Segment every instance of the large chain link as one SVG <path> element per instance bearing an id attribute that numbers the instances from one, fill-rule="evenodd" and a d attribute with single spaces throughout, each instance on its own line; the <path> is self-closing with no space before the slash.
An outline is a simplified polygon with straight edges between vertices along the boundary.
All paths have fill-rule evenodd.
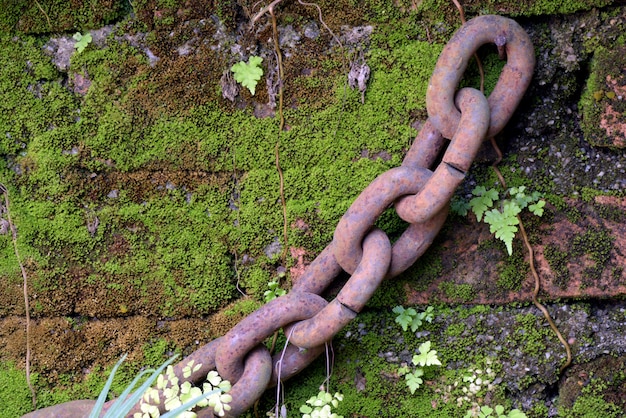
<path id="1" fill-rule="evenodd" d="M 482 16 L 469 21 L 458 30 L 440 55 L 428 87 L 426 101 L 429 118 L 422 127 L 401 165 L 378 176 L 357 198 L 339 222 L 332 241 L 309 266 L 287 295 L 274 299 L 247 317 L 225 335 L 200 348 L 174 367 L 174 372 L 180 381 L 202 382 L 209 371 L 217 369 L 220 375 L 232 383 L 230 409 L 226 416 L 235 417 L 246 411 L 268 389 L 298 373 L 325 350 L 326 343 L 360 312 L 384 279 L 395 277 L 413 264 L 431 244 L 446 219 L 449 200 L 469 169 L 482 141 L 497 134 L 508 122 L 530 83 L 535 62 L 533 49 L 529 37 L 515 21 L 497 16 Z M 483 45 L 494 43 L 507 62 L 489 99 L 475 89 L 466 88 L 456 91 L 458 84 L 473 54 Z M 376 219 L 393 204 L 398 215 L 410 225 L 393 246 L 384 232 L 374 226 Z M 70 418 L 82 416 L 92 407 L 90 401 L 76 401 L 27 414 L 30 418 L 66 417 Z M 262 341 L 282 328 L 290 342 L 285 349 L 272 357 Z M 330 303 L 319 296 L 343 270 L 352 276 Z M 187 377 L 183 370 L 191 360 L 202 366 Z M 210 407 L 198 411 L 198 417 L 214 417 Z M 432 170 L 448 139 L 450 143 L 436 169 Z M 138 404 L 129 416 L 140 410 Z"/>
<path id="2" fill-rule="evenodd" d="M 413 264 L 431 244 L 446 219 L 449 201 L 457 187 L 464 178 L 484 138 L 494 136 L 507 124 L 530 82 L 535 62 L 531 41 L 523 29 L 514 21 L 500 16 L 482 16 L 471 20 L 461 27 L 446 46 L 438 60 L 428 87 L 427 98 L 428 119 L 421 129 L 401 166 L 381 174 L 361 193 L 341 219 L 335 231 L 333 240 L 311 264 L 289 293 L 266 304 L 243 320 L 224 336 L 215 340 L 193 353 L 174 368 L 180 380 L 202 381 L 208 371 L 216 369 L 222 377 L 233 383 L 231 409 L 226 416 L 236 417 L 252 406 L 265 390 L 298 373 L 324 351 L 325 344 L 359 313 L 384 279 L 395 277 Z M 506 54 L 507 62 L 496 86 L 488 99 L 479 91 L 469 88 L 455 90 L 472 56 L 481 45 L 495 43 L 502 55 Z M 385 233 L 374 226 L 376 220 L 390 205 L 394 205 L 398 215 L 410 225 L 393 246 Z M 290 342 L 286 349 L 272 357 L 262 342 L 282 327 Z M 320 295 L 343 270 L 352 275 L 335 299 L 329 303 Z M 183 367 L 192 360 L 203 365 L 189 377 L 183 380 Z M 438 166 L 430 170 L 447 142 L 446 138 L 451 140 Z M 197 413 L 201 418 L 214 416 L 208 407 Z"/>

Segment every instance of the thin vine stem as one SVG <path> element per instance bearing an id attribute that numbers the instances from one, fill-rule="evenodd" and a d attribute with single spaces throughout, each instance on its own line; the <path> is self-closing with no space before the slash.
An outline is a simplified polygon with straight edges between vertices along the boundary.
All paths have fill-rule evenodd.
<path id="1" fill-rule="evenodd" d="M 48 15 L 43 9 L 38 0 L 35 0 L 35 3 L 41 12 L 42 12 L 46 19 L 50 30 L 52 30 L 52 25 L 50 19 Z"/>
<path id="2" fill-rule="evenodd" d="M 0 183 L 0 192 L 2 192 L 4 196 L 4 204 L 6 212 L 7 220 L 11 234 L 14 251 L 14 253 L 20 268 L 23 280 L 23 290 L 25 310 L 26 326 L 26 346 L 25 369 L 27 384 L 31 392 L 33 409 L 36 409 L 36 393 L 31 381 L 30 362 L 31 364 L 30 325 L 31 327 L 30 308 L 28 294 L 28 277 L 20 256 L 17 243 L 17 231 L 11 217 L 9 194 L 8 190 L 4 185 Z"/>
<path id="3" fill-rule="evenodd" d="M 571 365 L 572 360 L 571 347 L 564 338 L 551 317 L 546 307 L 538 300 L 538 296 L 540 289 L 540 277 L 535 267 L 534 258 L 534 251 L 526 233 L 521 217 L 517 215 L 521 235 L 529 254 L 529 263 L 535 284 L 532 296 L 532 302 L 542 313 L 551 328 L 563 346 L 566 352 L 566 362 L 559 368 L 559 374 L 562 374 L 564 370 Z M 506 190 L 506 182 L 498 167 L 503 157 L 502 153 L 493 136 L 489 140 L 497 156 L 492 167 L 499 180 L 502 187 Z M 479 69 L 481 82 L 480 83 L 480 89 L 484 94 L 484 73 L 482 64 L 477 54 L 474 54 Z M 462 23 L 466 22 L 463 8 L 457 0 L 452 0 L 459 12 Z"/>
<path id="4" fill-rule="evenodd" d="M 484 93 L 484 84 L 485 76 L 483 66 L 481 61 L 477 53 L 474 53 L 474 58 L 475 58 L 480 75 L 480 91 Z M 459 12 L 462 24 L 466 24 L 466 20 L 463 7 L 461 5 L 457 0 L 452 0 Z"/>
<path id="5" fill-rule="evenodd" d="M 530 264 L 530 270 L 535 281 L 535 286 L 532 298 L 533 304 L 539 309 L 557 337 L 565 349 L 565 353 L 567 357 L 566 361 L 559 369 L 559 374 L 562 374 L 572 363 L 572 350 L 569 344 L 565 339 L 552 319 L 548 310 L 537 298 L 541 289 L 541 281 L 535 265 L 535 253 L 529 239 L 521 217 L 517 214 L 517 219 L 519 223 L 520 232 L 528 253 L 528 264 Z M 502 160 L 502 152 L 500 148 L 493 137 L 489 139 L 494 150 L 496 152 L 497 158 L 491 166 L 499 180 L 502 187 L 506 189 L 506 182 L 498 166 Z"/>
<path id="6" fill-rule="evenodd" d="M 528 236 L 525 230 L 523 222 L 519 214 L 517 217 L 519 224 L 520 232 L 526 248 L 529 254 L 529 263 L 531 272 L 535 281 L 532 297 L 532 302 L 542 313 L 553 331 L 563 346 L 566 352 L 566 362 L 560 367 L 559 374 L 563 373 L 564 370 L 571 365 L 572 361 L 571 347 L 562 335 L 545 306 L 538 300 L 538 296 L 540 289 L 540 278 L 535 266 L 534 259 L 534 251 L 532 246 L 529 241 Z M 491 165 L 498 178 L 503 188 L 506 188 L 506 182 L 502 174 L 497 166 L 498 166 L 502 159 L 502 153 L 493 137 L 490 138 L 491 144 L 497 155 L 496 161 Z"/>

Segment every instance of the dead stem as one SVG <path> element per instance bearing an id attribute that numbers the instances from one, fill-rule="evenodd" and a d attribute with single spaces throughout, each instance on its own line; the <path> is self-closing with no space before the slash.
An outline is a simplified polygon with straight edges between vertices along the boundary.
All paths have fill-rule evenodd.
<path id="1" fill-rule="evenodd" d="M 279 154 L 280 136 L 284 128 L 283 99 L 283 81 L 284 77 L 283 72 L 282 56 L 279 43 L 276 18 L 273 9 L 274 1 L 268 10 L 272 20 L 273 38 L 278 63 L 279 83 L 279 104 L 278 108 L 279 120 L 279 128 L 277 136 L 277 141 L 275 147 L 275 165 L 279 175 L 280 187 L 280 194 L 283 217 L 283 238 L 284 244 L 281 256 L 281 260 L 286 267 L 286 260 L 288 241 L 288 224 L 286 204 L 284 189 L 284 177 L 280 162 Z"/>
<path id="2" fill-rule="evenodd" d="M 239 260 L 238 259 L 238 254 L 235 248 L 234 255 L 235 258 L 234 263 L 234 268 L 236 276 L 236 288 L 239 292 L 241 294 L 245 297 L 247 295 L 242 291 L 240 287 L 240 279 L 241 279 L 239 270 L 238 265 Z M 236 154 L 236 150 L 237 149 L 233 148 L 233 178 L 235 190 L 235 194 L 239 199 L 239 192 L 237 179 L 236 174 L 236 160 L 235 156 Z M 236 217 L 237 225 L 239 228 L 241 224 L 240 219 L 240 208 L 237 208 L 236 213 Z"/>
<path id="3" fill-rule="evenodd" d="M 535 282 L 535 286 L 532 300 L 535 305 L 543 314 L 546 320 L 555 334 L 556 334 L 559 340 L 566 350 L 567 361 L 559 368 L 559 374 L 561 374 L 571 365 L 572 361 L 571 347 L 562 335 L 544 305 L 539 302 L 537 298 L 540 288 L 540 279 L 534 264 L 534 252 L 524 228 L 522 221 L 518 214 L 518 219 L 521 233 L 526 247 L 529 253 L 529 262 Z"/>
<path id="4" fill-rule="evenodd" d="M 43 9 L 38 0 L 35 0 L 35 2 L 40 11 L 43 13 L 46 19 L 50 30 L 52 30 L 52 27 L 51 22 L 48 15 L 47 14 Z"/>
<path id="5" fill-rule="evenodd" d="M 479 58 L 477 53 L 474 53 L 474 57 L 476 60 L 478 68 L 480 75 L 480 91 L 484 93 L 484 81 L 485 77 L 484 75 L 484 71 L 481 60 Z M 452 1 L 455 5 L 459 11 L 461 23 L 465 25 L 466 21 L 464 11 L 463 7 L 462 7 L 458 1 L 459 0 L 452 0 Z"/>
<path id="6" fill-rule="evenodd" d="M 30 311 L 28 293 L 28 283 L 27 274 L 20 257 L 17 244 L 17 232 L 14 224 L 13 224 L 10 212 L 10 205 L 8 189 L 4 185 L 0 183 L 0 190 L 4 195 L 6 215 L 12 237 L 12 241 L 14 249 L 14 253 L 19 265 L 23 279 L 23 291 L 25 307 L 26 327 L 26 347 L 25 370 L 27 383 L 31 392 L 33 409 L 36 409 L 36 393 L 31 381 L 30 370 L 31 351 L 30 342 Z"/>
<path id="7" fill-rule="evenodd" d="M 257 20 L 267 13 L 269 13 L 273 15 L 273 10 L 274 6 L 275 6 L 283 0 L 273 0 L 269 5 L 262 8 L 251 20 L 251 27 L 255 24 Z"/>
<path id="8" fill-rule="evenodd" d="M 341 48 L 343 47 L 341 41 L 327 25 L 324 21 L 322 17 L 322 12 L 320 6 L 315 3 L 311 3 L 303 2 L 302 0 L 298 0 L 299 4 L 306 6 L 311 6 L 316 8 L 318 12 L 319 21 L 323 26 L 331 35 L 335 40 Z"/>

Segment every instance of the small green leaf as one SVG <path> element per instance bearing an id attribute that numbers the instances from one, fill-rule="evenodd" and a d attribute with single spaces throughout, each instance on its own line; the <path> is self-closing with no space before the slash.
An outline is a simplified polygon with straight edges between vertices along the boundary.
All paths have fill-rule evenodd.
<path id="1" fill-rule="evenodd" d="M 493 412 L 493 409 L 487 406 L 482 406 L 480 410 L 482 416 L 486 417 L 490 417 L 492 412 Z"/>
<path id="2" fill-rule="evenodd" d="M 422 367 L 426 366 L 437 365 L 441 366 L 441 363 L 437 356 L 437 351 L 430 349 L 431 345 L 431 341 L 427 341 L 421 344 L 419 348 L 420 354 L 414 355 L 412 360 L 414 364 Z"/>
<path id="3" fill-rule="evenodd" d="M 482 186 L 477 186 L 472 192 L 476 197 L 470 200 L 469 204 L 478 221 L 481 221 L 484 213 L 493 206 L 494 201 L 498 200 L 499 196 L 498 192 L 494 188 L 487 190 Z"/>
<path id="4" fill-rule="evenodd" d="M 512 255 L 512 241 L 518 229 L 515 225 L 519 223 L 517 216 L 520 213 L 521 209 L 514 201 L 505 201 L 501 212 L 496 209 L 492 209 L 485 214 L 484 222 L 490 225 L 490 232 L 495 234 L 496 238 L 501 240 L 505 243 L 509 255 Z"/>
<path id="5" fill-rule="evenodd" d="M 425 320 L 427 322 L 432 323 L 432 322 L 434 318 L 434 313 L 433 315 L 434 308 L 431 306 L 429 306 L 424 313 L 425 313 L 424 321 Z"/>
<path id="6" fill-rule="evenodd" d="M 534 214 L 537 216 L 541 217 L 543 215 L 544 211 L 544 207 L 547 201 L 543 200 L 539 200 L 538 202 L 529 206 L 529 210 Z"/>
<path id="7" fill-rule="evenodd" d="M 87 34 L 83 35 L 79 32 L 78 32 L 73 35 L 73 39 L 77 41 L 74 46 L 78 53 L 82 53 L 85 48 L 91 43 L 92 39 L 92 37 L 90 33 L 85 33 Z"/>
<path id="8" fill-rule="evenodd" d="M 410 390 L 413 395 L 417 389 L 423 384 L 423 379 L 422 381 L 421 377 L 424 373 L 422 369 L 416 369 L 415 372 L 406 374 L 405 379 L 406 383 Z"/>
<path id="9" fill-rule="evenodd" d="M 471 207 L 468 201 L 463 200 L 456 197 L 456 196 L 451 200 L 450 205 L 450 212 L 454 214 L 456 214 L 462 217 L 468 216 L 467 215 L 468 211 Z"/>
<path id="10" fill-rule="evenodd" d="M 263 60 L 263 58 L 255 56 L 251 56 L 248 61 L 248 64 L 242 61 L 233 65 L 230 70 L 234 73 L 235 80 L 244 86 L 248 88 L 251 94 L 254 95 L 257 84 L 263 74 L 263 69 L 259 66 Z"/>
<path id="11" fill-rule="evenodd" d="M 405 308 L 401 307 L 403 306 L 398 305 L 392 309 L 392 313 L 393 312 L 400 315 L 401 314 L 405 311 Z"/>
<path id="12" fill-rule="evenodd" d="M 416 310 L 412 308 L 405 309 L 401 306 L 397 306 L 393 308 L 393 312 L 399 315 L 395 318 L 395 322 L 399 324 L 405 332 L 408 330 L 408 326 L 411 325 L 412 330 L 414 333 L 417 327 L 414 328 L 414 321 L 417 314 Z M 421 326 L 421 320 L 420 323 Z"/>
<path id="13" fill-rule="evenodd" d="M 409 373 L 409 368 L 408 366 L 405 366 L 398 368 L 398 372 L 397 370 L 398 376 L 403 376 Z"/>

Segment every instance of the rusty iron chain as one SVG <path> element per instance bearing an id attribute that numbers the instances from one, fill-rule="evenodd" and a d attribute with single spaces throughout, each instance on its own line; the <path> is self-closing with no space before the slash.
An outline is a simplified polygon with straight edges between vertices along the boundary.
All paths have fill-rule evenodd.
<path id="1" fill-rule="evenodd" d="M 526 32 L 513 20 L 498 16 L 481 16 L 469 21 L 459 29 L 441 53 L 429 84 L 427 94 L 428 118 L 400 166 L 378 176 L 356 199 L 337 225 L 332 242 L 310 265 L 288 294 L 273 300 L 247 317 L 225 335 L 180 363 L 185 365 L 191 358 L 206 365 L 197 373 L 200 378 L 215 367 L 222 377 L 234 383 L 231 392 L 233 399 L 229 416 L 237 416 L 249 408 L 266 389 L 298 373 L 324 351 L 325 344 L 360 312 L 384 279 L 395 277 L 412 265 L 428 248 L 444 223 L 452 195 L 467 173 L 483 140 L 500 132 L 512 116 L 531 81 L 535 62 L 532 44 Z M 497 84 L 488 99 L 480 91 L 470 88 L 456 89 L 472 55 L 483 45 L 495 43 L 501 55 L 507 59 Z M 386 233 L 373 226 L 376 220 L 392 203 L 400 217 L 411 225 L 392 246 Z M 262 342 L 281 327 L 288 339 L 287 351 L 271 357 Z M 319 296 L 343 270 L 352 276 L 330 303 Z M 446 138 L 451 140 L 438 166 L 430 170 L 447 142 Z M 202 416 L 213 416 L 210 411 L 202 411 Z"/>
<path id="2" fill-rule="evenodd" d="M 397 276 L 413 264 L 429 247 L 445 221 L 450 198 L 467 173 L 483 140 L 499 133 L 512 116 L 531 80 L 535 61 L 532 44 L 526 32 L 512 19 L 489 15 L 471 19 L 459 29 L 442 51 L 428 86 L 426 102 L 429 117 L 422 127 L 401 165 L 378 176 L 357 198 L 338 223 L 332 241 L 307 268 L 302 277 L 295 282 L 290 292 L 269 302 L 245 318 L 225 335 L 200 348 L 175 366 L 174 371 L 181 381 L 202 382 L 209 371 L 214 370 L 232 383 L 230 409 L 226 417 L 237 417 L 251 407 L 266 389 L 270 388 L 300 372 L 324 351 L 326 343 L 361 311 L 383 280 Z M 456 89 L 472 55 L 483 45 L 495 43 L 501 55 L 507 62 L 491 95 L 487 98 L 478 90 L 470 88 Z M 410 225 L 393 246 L 385 233 L 374 226 L 376 219 L 393 204 L 398 215 Z M 272 356 L 262 342 L 281 328 L 290 342 L 285 350 Z M 333 301 L 328 302 L 320 295 L 343 270 L 351 276 Z M 183 369 L 191 360 L 202 366 L 189 377 L 183 377 Z M 213 417 L 210 407 L 198 410 L 198 417 Z M 449 140 L 449 144 L 437 168 L 431 170 Z"/>

